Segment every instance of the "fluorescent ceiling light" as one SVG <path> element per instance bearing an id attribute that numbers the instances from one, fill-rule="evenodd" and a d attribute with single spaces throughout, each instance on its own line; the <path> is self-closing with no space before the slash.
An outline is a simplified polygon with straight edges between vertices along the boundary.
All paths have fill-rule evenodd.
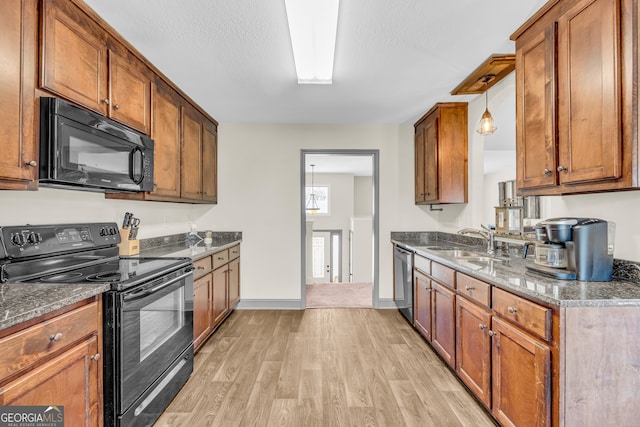
<path id="1" fill-rule="evenodd" d="M 339 0 L 285 0 L 289 30 L 298 80 L 298 84 L 331 84 L 332 80 L 339 5 Z"/>

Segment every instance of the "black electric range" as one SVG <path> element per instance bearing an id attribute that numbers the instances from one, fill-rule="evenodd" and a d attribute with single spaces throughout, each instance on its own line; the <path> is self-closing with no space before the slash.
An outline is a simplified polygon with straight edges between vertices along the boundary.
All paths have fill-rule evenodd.
<path id="1" fill-rule="evenodd" d="M 8 226 L 0 227 L 0 282 L 25 283 L 109 283 L 111 290 L 103 294 L 103 358 L 98 362 L 103 364 L 104 426 L 148 426 L 154 422 L 188 379 L 193 369 L 193 264 L 190 258 L 157 258 L 119 257 L 117 244 L 122 240 L 116 223 L 84 223 L 73 224 Z"/>

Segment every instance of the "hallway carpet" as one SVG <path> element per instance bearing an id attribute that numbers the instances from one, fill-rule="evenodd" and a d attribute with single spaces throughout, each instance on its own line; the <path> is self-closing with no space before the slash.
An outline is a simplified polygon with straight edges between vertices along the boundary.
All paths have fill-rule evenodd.
<path id="1" fill-rule="evenodd" d="M 306 308 L 372 308 L 372 283 L 319 283 L 317 284 L 308 284 L 306 290 Z"/>

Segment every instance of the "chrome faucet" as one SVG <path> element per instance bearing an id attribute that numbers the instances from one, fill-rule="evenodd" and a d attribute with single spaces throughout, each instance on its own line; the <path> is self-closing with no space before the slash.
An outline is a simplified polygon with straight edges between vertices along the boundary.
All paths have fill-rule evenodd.
<path id="1" fill-rule="evenodd" d="M 465 228 L 457 232 L 457 234 L 464 235 L 476 235 L 486 240 L 487 244 L 487 254 L 494 255 L 496 251 L 495 246 L 495 234 L 493 230 L 486 226 L 481 224 L 482 230 L 475 229 L 471 228 Z"/>

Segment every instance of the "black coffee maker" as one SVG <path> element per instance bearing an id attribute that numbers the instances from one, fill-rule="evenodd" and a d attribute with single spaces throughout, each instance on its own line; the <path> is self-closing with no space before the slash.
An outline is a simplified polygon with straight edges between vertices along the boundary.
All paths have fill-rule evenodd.
<path id="1" fill-rule="evenodd" d="M 594 281 L 610 281 L 612 277 L 615 230 L 615 223 L 593 218 L 553 218 L 539 223 L 537 227 L 543 227 L 547 233 L 537 233 L 539 241 L 536 245 L 536 256 L 554 251 L 560 254 L 566 252 L 566 266 L 554 267 L 552 263 L 536 260 L 535 265 L 527 265 L 527 269 L 560 279 L 569 280 Z"/>

